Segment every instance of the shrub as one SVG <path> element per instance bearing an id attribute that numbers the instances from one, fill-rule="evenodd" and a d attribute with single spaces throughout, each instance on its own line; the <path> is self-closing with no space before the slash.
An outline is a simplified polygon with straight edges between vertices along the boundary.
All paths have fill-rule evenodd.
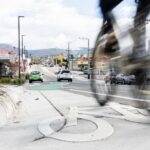
<path id="1" fill-rule="evenodd" d="M 1 78 L 0 81 L 0 83 L 4 83 L 7 84 L 11 83 L 11 79 L 9 78 Z"/>
<path id="2" fill-rule="evenodd" d="M 15 84 L 19 85 L 24 83 L 25 81 L 25 80 L 17 78 L 15 79 L 13 79 L 13 84 Z"/>
<path id="3" fill-rule="evenodd" d="M 86 64 L 79 64 L 78 66 L 79 68 L 83 68 L 89 66 Z"/>
<path id="4" fill-rule="evenodd" d="M 20 85 L 24 83 L 25 81 L 25 80 L 17 78 L 16 79 L 6 78 L 0 78 L 0 83 L 3 84 L 11 84 Z"/>

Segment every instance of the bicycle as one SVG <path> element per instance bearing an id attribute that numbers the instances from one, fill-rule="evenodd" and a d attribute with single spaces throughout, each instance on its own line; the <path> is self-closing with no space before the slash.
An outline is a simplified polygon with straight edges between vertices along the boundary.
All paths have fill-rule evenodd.
<path id="1" fill-rule="evenodd" d="M 96 40 L 93 54 L 92 59 L 92 68 L 100 68 L 104 73 L 106 69 L 107 70 L 111 70 L 123 73 L 134 74 L 136 79 L 135 87 L 130 90 L 132 94 L 137 100 L 144 99 L 149 99 L 149 95 L 144 95 L 142 91 L 150 90 L 149 87 L 149 80 L 147 80 L 148 73 L 150 69 L 150 53 L 146 52 L 141 54 L 138 50 L 140 48 L 145 49 L 145 39 L 141 42 L 143 42 L 141 47 L 140 42 L 142 36 L 145 36 L 145 26 L 144 22 L 149 13 L 150 7 L 150 2 L 146 2 L 145 0 L 140 0 L 137 6 L 137 10 L 136 14 L 134 18 L 134 26 L 128 32 L 122 32 L 119 28 L 116 20 L 112 12 L 115 7 L 123 1 L 121 0 L 117 0 L 112 6 L 108 5 L 105 5 L 112 1 L 110 0 L 101 0 L 100 6 L 102 7 L 103 19 L 103 23 L 99 33 Z M 104 83 L 99 84 L 96 77 L 93 72 L 90 77 L 92 78 L 91 83 L 92 90 L 97 101 L 102 107 L 113 98 L 111 98 L 116 92 L 117 88 L 116 84 L 107 83 L 103 82 Z M 130 37 L 132 41 L 130 45 L 126 44 L 124 47 L 120 44 L 126 37 Z M 143 109 L 148 108 L 148 104 L 143 102 L 138 102 L 137 106 Z M 107 58 L 106 61 L 99 59 L 104 57 Z M 141 26 L 143 27 L 143 31 L 141 33 Z M 130 52 L 126 51 L 130 48 Z M 101 65 L 105 63 L 105 67 Z M 141 17 L 143 21 L 140 21 Z M 101 4 L 104 2 L 106 4 Z"/>

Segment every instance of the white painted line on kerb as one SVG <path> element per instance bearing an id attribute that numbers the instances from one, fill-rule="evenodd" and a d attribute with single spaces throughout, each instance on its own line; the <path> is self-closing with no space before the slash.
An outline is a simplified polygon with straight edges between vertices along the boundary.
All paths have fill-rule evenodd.
<path id="1" fill-rule="evenodd" d="M 139 99 L 128 97 L 127 97 L 116 95 L 112 95 L 108 94 L 108 96 L 118 98 L 126 99 L 131 100 L 132 100 L 136 101 L 134 100 L 139 101 L 144 102 L 149 100 Z M 79 90 L 69 89 L 69 90 L 78 92 L 82 93 L 86 93 L 91 94 L 101 95 L 105 96 L 107 94 L 94 93 L 95 92 L 83 91 Z"/>

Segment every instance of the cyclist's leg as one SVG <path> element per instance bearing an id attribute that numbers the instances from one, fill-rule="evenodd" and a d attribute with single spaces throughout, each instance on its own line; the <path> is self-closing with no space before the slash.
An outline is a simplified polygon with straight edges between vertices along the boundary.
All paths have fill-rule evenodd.
<path id="1" fill-rule="evenodd" d="M 144 63 L 145 59 L 140 56 L 141 53 L 141 55 L 145 53 L 146 53 L 145 37 L 146 33 L 146 29 L 145 22 L 148 15 L 150 11 L 150 3 L 149 1 L 146 5 L 144 2 L 146 1 L 140 0 L 140 2 L 137 8 L 137 10 L 134 21 L 134 27 L 137 32 L 134 33 L 138 33 L 138 36 L 136 35 L 133 36 L 134 41 L 133 58 L 134 58 L 133 61 L 135 61 L 136 66 L 133 70 L 134 73 L 136 77 L 136 85 L 134 91 L 132 92 L 136 98 L 141 99 L 141 100 L 146 99 L 146 96 L 141 92 L 146 89 L 147 89 L 147 85 L 148 87 L 146 76 L 148 68 L 146 68 Z M 137 106 L 144 109 L 145 108 L 148 106 L 146 102 L 138 101 Z M 141 45 L 141 40 L 143 40 L 142 44 Z"/>
<path id="2" fill-rule="evenodd" d="M 141 39 L 142 40 L 146 41 L 145 40 L 146 30 L 146 20 L 148 15 L 150 11 L 150 1 L 148 2 L 147 2 L 144 0 L 139 0 L 139 2 L 137 8 L 136 14 L 134 18 L 134 30 L 137 31 L 133 33 L 136 35 L 133 36 L 134 42 L 133 56 L 134 55 L 135 55 L 139 53 L 137 50 L 137 49 L 141 49 L 145 50 L 146 46 L 145 47 L 145 42 L 143 42 L 141 46 Z"/>

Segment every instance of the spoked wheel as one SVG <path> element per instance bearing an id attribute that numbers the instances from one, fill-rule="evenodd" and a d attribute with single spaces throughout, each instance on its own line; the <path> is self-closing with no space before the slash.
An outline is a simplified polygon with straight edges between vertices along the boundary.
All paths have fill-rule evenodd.
<path id="1" fill-rule="evenodd" d="M 95 97 L 98 103 L 102 106 L 104 106 L 110 99 L 110 95 L 112 87 L 113 86 L 109 83 L 105 83 L 105 82 L 98 83 L 98 81 L 96 81 L 95 79 L 91 81 L 91 85 L 94 97 Z"/>
<path id="2" fill-rule="evenodd" d="M 103 33 L 103 29 L 106 30 L 104 29 L 106 28 L 102 28 L 102 30 L 99 34 L 97 38 L 93 54 L 92 59 L 92 69 L 93 67 L 91 74 L 91 87 L 93 94 L 97 101 L 101 106 L 105 105 L 111 98 L 111 95 L 115 93 L 116 88 L 116 84 L 111 84 L 113 80 L 106 80 L 105 77 L 106 72 L 107 72 L 116 68 L 115 64 L 111 64 L 111 57 L 116 55 L 116 48 L 114 51 L 112 48 L 113 45 L 117 45 L 117 41 L 115 36 L 111 31 L 108 37 L 106 38 L 105 34 Z M 113 81 L 113 83 L 115 83 L 115 81 Z"/>

